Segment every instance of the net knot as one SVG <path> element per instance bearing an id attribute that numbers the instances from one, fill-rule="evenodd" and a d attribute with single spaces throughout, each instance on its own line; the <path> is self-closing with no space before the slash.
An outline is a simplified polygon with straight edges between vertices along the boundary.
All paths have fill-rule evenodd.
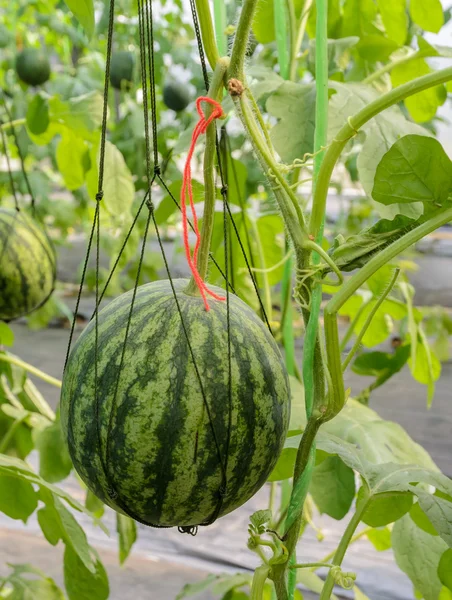
<path id="1" fill-rule="evenodd" d="M 225 300 L 225 297 L 219 295 L 209 290 L 198 270 L 197 264 L 198 254 L 201 242 L 201 235 L 199 229 L 197 216 L 194 203 L 191 176 L 191 162 L 197 141 L 200 135 L 205 133 L 210 124 L 215 120 L 223 116 L 223 111 L 220 103 L 209 97 L 202 96 L 197 98 L 196 103 L 196 108 L 199 115 L 199 120 L 193 131 L 191 143 L 184 169 L 181 193 L 181 205 L 183 229 L 183 237 L 186 256 L 193 278 L 199 290 L 203 300 L 206 311 L 210 310 L 207 294 L 217 300 Z M 187 195 L 193 217 L 193 228 L 196 238 L 195 246 L 192 254 L 190 248 L 188 236 L 188 226 L 187 205 L 186 201 Z M 207 118 L 203 108 L 202 103 L 209 103 L 213 109 Z"/>
<path id="2" fill-rule="evenodd" d="M 157 177 L 161 175 L 161 168 L 159 164 L 156 164 L 154 167 L 154 175 Z"/>
<path id="3" fill-rule="evenodd" d="M 188 534 L 192 536 L 196 536 L 198 532 L 198 527 L 196 526 L 179 526 L 178 529 L 179 533 Z"/>
<path id="4" fill-rule="evenodd" d="M 228 191 L 228 187 L 225 183 L 225 185 L 223 185 L 220 191 L 221 191 L 221 195 L 223 196 L 227 196 Z"/>
<path id="5" fill-rule="evenodd" d="M 99 202 L 103 199 L 104 195 L 104 193 L 102 190 L 98 192 L 95 197 L 96 201 Z"/>
<path id="6" fill-rule="evenodd" d="M 151 213 L 154 211 L 154 206 L 152 200 L 149 198 L 147 198 L 145 203 L 148 209 Z"/>

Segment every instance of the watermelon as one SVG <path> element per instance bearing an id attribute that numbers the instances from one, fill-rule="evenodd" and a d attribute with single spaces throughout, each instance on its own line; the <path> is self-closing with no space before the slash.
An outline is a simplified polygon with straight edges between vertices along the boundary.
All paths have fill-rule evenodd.
<path id="1" fill-rule="evenodd" d="M 55 254 L 51 243 L 44 230 L 28 215 L 23 210 L 19 211 L 12 209 L 0 208 L 0 319 L 8 321 L 29 313 L 44 303 L 51 294 L 54 288 L 56 273 L 56 265 Z"/>
<path id="2" fill-rule="evenodd" d="M 167 81 L 163 88 L 163 102 L 168 108 L 176 112 L 179 112 L 185 109 L 191 101 L 191 98 L 187 86 L 179 82 L 173 81 Z"/>
<path id="3" fill-rule="evenodd" d="M 133 78 L 135 60 L 133 53 L 126 51 L 120 51 L 112 55 L 110 67 L 110 82 L 113 88 L 121 90 L 124 85 L 125 89 L 130 89 Z"/>
<path id="4" fill-rule="evenodd" d="M 43 49 L 37 48 L 25 48 L 16 56 L 16 70 L 17 74 L 22 81 L 28 85 L 37 86 L 44 84 L 49 80 L 51 72 L 51 68 L 47 52 Z"/>
<path id="5" fill-rule="evenodd" d="M 229 374 L 226 302 L 212 301 L 210 311 L 205 310 L 202 299 L 186 293 L 187 280 L 173 280 L 183 320 L 179 314 L 169 280 L 139 286 L 137 292 L 122 364 L 121 359 L 133 292 L 124 293 L 98 314 L 97 387 L 95 383 L 95 319 L 84 330 L 71 352 L 63 379 L 61 399 L 61 422 L 75 468 L 90 490 L 110 507 L 148 525 L 186 528 L 208 523 L 242 505 L 263 485 L 276 463 L 286 437 L 290 408 L 290 394 L 288 378 L 280 352 L 271 334 L 248 306 L 234 295 L 230 296 L 231 379 Z M 186 337 L 190 342 L 199 376 L 196 372 Z"/>

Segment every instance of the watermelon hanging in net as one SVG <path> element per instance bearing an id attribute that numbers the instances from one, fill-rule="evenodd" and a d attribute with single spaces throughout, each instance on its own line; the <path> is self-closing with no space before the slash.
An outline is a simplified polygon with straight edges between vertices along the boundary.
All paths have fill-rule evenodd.
<path id="1" fill-rule="evenodd" d="M 111 507 L 149 525 L 189 527 L 205 524 L 234 510 L 248 500 L 263 485 L 275 465 L 286 438 L 290 408 L 290 395 L 288 377 L 277 345 L 267 328 L 247 305 L 234 295 L 230 295 L 230 334 L 228 338 L 227 306 L 225 302 L 212 301 L 209 312 L 205 310 L 202 298 L 186 294 L 187 280 L 173 280 L 179 310 L 169 281 L 165 280 L 141 286 L 137 290 L 127 341 L 124 345 L 133 292 L 121 295 L 99 313 L 97 353 L 94 318 L 83 332 L 71 352 L 64 375 L 61 399 L 61 421 L 75 468 L 90 490 Z M 225 291 L 211 286 L 220 295 Z M 232 360 L 228 359 L 229 339 Z"/>

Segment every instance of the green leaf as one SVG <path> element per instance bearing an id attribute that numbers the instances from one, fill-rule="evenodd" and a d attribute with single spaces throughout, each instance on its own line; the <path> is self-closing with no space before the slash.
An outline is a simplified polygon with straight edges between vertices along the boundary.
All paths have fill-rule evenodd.
<path id="1" fill-rule="evenodd" d="M 59 518 L 61 529 L 61 536 L 67 547 L 70 547 L 78 557 L 78 559 L 87 571 L 94 573 L 96 566 L 93 560 L 91 551 L 87 541 L 86 535 L 82 528 L 71 513 L 57 497 L 53 496 L 53 505 Z"/>
<path id="2" fill-rule="evenodd" d="M 106 572 L 97 554 L 93 548 L 89 550 L 93 556 L 89 559 L 94 565 L 94 571 L 92 572 L 86 568 L 85 564 L 81 561 L 80 557 L 73 549 L 70 545 L 66 545 L 64 556 L 64 581 L 69 600 L 106 600 L 109 596 L 109 585 Z"/>
<path id="3" fill-rule="evenodd" d="M 438 567 L 438 576 L 442 584 L 452 592 L 452 548 L 448 548 L 442 555 Z"/>
<path id="4" fill-rule="evenodd" d="M 451 591 L 446 587 L 442 587 L 442 588 L 439 595 L 438 600 L 452 600 L 452 591 Z"/>
<path id="5" fill-rule="evenodd" d="M 381 529 L 373 529 L 367 532 L 366 536 L 378 552 L 389 550 L 392 546 L 391 539 L 391 530 L 387 527 Z"/>
<path id="6" fill-rule="evenodd" d="M 66 4 L 71 11 L 81 24 L 85 30 L 88 38 L 91 38 L 94 32 L 95 25 L 94 12 L 94 5 L 93 0 L 64 0 Z"/>
<path id="7" fill-rule="evenodd" d="M 212 587 L 212 585 L 220 578 L 217 575 L 209 574 L 206 578 L 198 582 L 191 584 L 186 584 L 178 594 L 174 600 L 181 600 L 187 597 L 193 596 Z"/>
<path id="8" fill-rule="evenodd" d="M 66 129 L 63 134 L 57 146 L 56 153 L 56 160 L 58 168 L 64 180 L 66 187 L 70 190 L 75 190 L 81 187 L 84 183 L 85 179 L 84 158 L 87 152 L 87 148 L 82 138 L 81 138 L 70 129 Z"/>
<path id="9" fill-rule="evenodd" d="M 66 478 L 72 470 L 72 463 L 61 428 L 60 421 L 58 420 L 48 427 L 38 432 L 35 437 L 36 446 L 40 453 L 39 474 L 46 480 L 52 483 L 58 482 Z"/>
<path id="10" fill-rule="evenodd" d="M 410 516 L 419 528 L 433 536 L 438 536 L 438 533 L 427 516 L 423 511 L 419 503 L 415 502 L 410 510 Z"/>
<path id="11" fill-rule="evenodd" d="M 355 596 L 354 595 L 355 600 L 370 600 L 370 598 L 365 594 L 355 585 L 353 588 L 353 589 Z"/>
<path id="12" fill-rule="evenodd" d="M 381 35 L 367 35 L 360 39 L 360 40 L 356 47 L 361 57 L 365 60 L 372 62 L 383 61 L 387 61 L 392 53 L 396 51 L 399 47 L 398 43 Z"/>
<path id="13" fill-rule="evenodd" d="M 416 135 L 407 135 L 398 140 L 384 156 L 378 164 L 372 196 L 375 200 L 384 204 L 421 202 L 441 206 L 445 203 L 452 188 L 452 163 L 439 142 L 433 138 Z M 399 176 L 403 172 L 403 177 Z"/>
<path id="14" fill-rule="evenodd" d="M 120 564 L 124 564 L 130 553 L 131 549 L 137 538 L 137 530 L 135 521 L 124 515 L 117 513 L 116 516 L 117 530 L 119 538 L 119 552 Z"/>
<path id="15" fill-rule="evenodd" d="M 104 194 L 102 202 L 104 207 L 112 216 L 119 216 L 129 212 L 134 199 L 135 189 L 132 175 L 126 164 L 123 156 L 117 147 L 107 140 L 105 148 L 104 177 L 104 183 L 103 188 Z M 95 158 L 91 165 L 91 169 L 87 175 L 89 193 L 94 198 L 97 192 L 98 172 L 98 153 L 93 154 Z"/>
<path id="16" fill-rule="evenodd" d="M 353 470 L 348 467 L 336 456 L 328 456 L 318 464 L 317 464 L 313 471 L 312 480 L 309 490 L 320 512 L 328 515 L 338 520 L 342 519 L 349 511 L 355 495 L 355 479 Z"/>
<path id="17" fill-rule="evenodd" d="M 0 320 L 0 346 L 8 346 L 10 347 L 14 345 L 14 333 L 10 327 L 4 322 Z"/>
<path id="18" fill-rule="evenodd" d="M 37 514 L 38 522 L 45 537 L 50 544 L 54 546 L 62 539 L 62 532 L 59 518 L 57 513 L 52 506 L 46 506 L 38 510 Z"/>
<path id="19" fill-rule="evenodd" d="M 415 493 L 418 499 L 419 504 L 440 537 L 452 548 L 452 503 L 437 496 L 424 491 L 424 490 L 416 488 Z"/>
<path id="20" fill-rule="evenodd" d="M 362 517 L 362 521 L 366 524 L 372 527 L 382 527 L 398 520 L 402 517 L 409 511 L 413 504 L 413 498 L 411 493 L 397 493 L 382 497 L 377 496 L 371 500 Z M 362 499 L 364 488 L 360 488 L 357 501 L 359 503 Z"/>
<path id="21" fill-rule="evenodd" d="M 375 352 L 363 353 L 357 357 L 352 366 L 352 370 L 356 373 L 363 376 L 374 376 L 382 383 L 401 370 L 408 360 L 410 353 L 410 345 L 403 345 L 396 349 L 396 351 L 392 354 L 381 352 Z"/>
<path id="22" fill-rule="evenodd" d="M 317 594 L 321 594 L 324 584 L 324 580 L 320 578 L 317 574 L 309 570 L 305 569 L 297 569 L 297 582 L 302 584 L 303 586 Z M 331 597 L 332 600 L 338 600 L 336 595 L 332 594 Z"/>
<path id="23" fill-rule="evenodd" d="M 250 516 L 250 523 L 257 529 L 258 529 L 271 521 L 272 515 L 271 510 L 267 509 L 257 511 Z"/>
<path id="24" fill-rule="evenodd" d="M 279 119 L 278 123 L 271 129 L 271 138 L 276 150 L 284 162 L 290 163 L 297 158 L 302 158 L 305 153 L 312 152 L 315 126 L 315 84 L 300 84 L 289 82 L 285 82 L 271 95 L 266 104 L 268 112 L 273 116 Z"/>
<path id="25" fill-rule="evenodd" d="M 406 0 L 377 0 L 377 3 L 388 37 L 400 45 L 404 44 L 407 36 L 408 20 L 406 12 Z"/>
<path id="26" fill-rule="evenodd" d="M 256 100 L 275 91 L 284 83 L 284 79 L 277 74 L 274 70 L 268 67 L 260 65 L 251 65 L 247 73 L 249 80 L 249 84 Z"/>
<path id="27" fill-rule="evenodd" d="M 100 518 L 104 513 L 105 506 L 103 502 L 99 499 L 88 489 L 86 493 L 85 505 L 87 509 L 97 517 Z"/>
<path id="28" fill-rule="evenodd" d="M 395 524 L 392 533 L 392 542 L 396 561 L 399 567 L 411 580 L 414 586 L 422 593 L 425 600 L 437 600 L 441 589 L 441 583 L 437 573 L 440 558 L 447 548 L 446 543 L 438 537 L 433 537 L 418 528 L 409 515 L 405 516 Z"/>
<path id="29" fill-rule="evenodd" d="M 0 511 L 4 513 L 9 517 L 13 519 L 21 520 L 25 523 L 38 506 L 38 497 L 31 483 L 11 477 L 0 475 Z"/>
<path id="30" fill-rule="evenodd" d="M 421 123 L 431 120 L 436 114 L 439 107 L 443 105 L 447 97 L 444 86 L 439 86 L 433 87 L 408 97 L 404 102 L 406 107 L 414 121 Z M 394 67 L 391 72 L 391 78 L 393 86 L 396 87 L 422 76 L 429 74 L 431 70 L 424 58 L 419 58 L 410 61 L 402 65 Z"/>
<path id="31" fill-rule="evenodd" d="M 50 121 L 49 116 L 49 107 L 47 99 L 37 93 L 31 100 L 28 106 L 26 116 L 26 121 L 28 129 L 34 134 L 37 135 L 43 134 L 47 130 Z"/>
<path id="32" fill-rule="evenodd" d="M 423 29 L 437 34 L 444 24 L 444 17 L 442 5 L 440 0 L 430 0 L 427 2 L 424 0 L 410 0 L 409 5 L 410 14 L 413 21 Z"/>
<path id="33" fill-rule="evenodd" d="M 415 357 L 410 358 L 408 362 L 413 376 L 418 382 L 428 386 L 427 401 L 427 405 L 430 406 L 433 398 L 435 387 L 434 383 L 439 379 L 442 367 L 438 359 L 431 349 L 428 340 L 419 325 Z"/>
<path id="34" fill-rule="evenodd" d="M 13 569 L 13 573 L 7 577 L 7 581 L 12 587 L 12 593 L 6 597 L 10 600 L 65 600 L 64 594 L 52 579 L 46 576 L 43 572 L 36 568 L 26 564 L 20 565 L 14 565 L 7 565 Z M 23 575 L 33 575 L 33 578 L 27 577 Z"/>
<path id="35" fill-rule="evenodd" d="M 362 37 L 367 34 L 372 34 L 376 32 L 376 27 L 372 24 L 377 14 L 377 9 L 373 0 L 345 0 L 343 8 L 343 13 L 341 37 L 356 36 Z"/>

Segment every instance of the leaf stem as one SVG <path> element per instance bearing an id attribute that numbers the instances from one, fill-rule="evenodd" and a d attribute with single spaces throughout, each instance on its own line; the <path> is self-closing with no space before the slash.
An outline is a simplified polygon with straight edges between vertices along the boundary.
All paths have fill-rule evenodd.
<path id="1" fill-rule="evenodd" d="M 26 124 L 26 119 L 24 118 L 20 118 L 15 120 L 6 122 L 1 124 L 0 127 L 3 131 L 14 128 L 14 127 L 21 126 Z"/>
<path id="2" fill-rule="evenodd" d="M 56 387 L 61 388 L 62 386 L 62 382 L 31 365 L 12 355 L 0 353 L 0 361 L 6 362 L 12 364 L 22 368 L 26 371 L 46 382 Z"/>
<path id="3" fill-rule="evenodd" d="M 356 114 L 349 118 L 347 123 L 343 126 L 336 136 L 335 140 L 330 144 L 324 155 L 318 178 L 318 183 L 314 195 L 313 207 L 309 227 L 310 233 L 316 238 L 321 229 L 325 210 L 329 186 L 333 170 L 346 144 L 357 132 L 367 122 L 384 110 L 408 97 L 427 89 L 452 80 L 452 66 L 421 77 L 393 89 L 370 103 Z"/>
<path id="4" fill-rule="evenodd" d="M 334 555 L 332 562 L 334 566 L 341 566 L 344 557 L 347 549 L 352 539 L 354 533 L 361 520 L 361 518 L 367 507 L 368 499 L 364 498 L 357 508 L 348 525 L 342 537 L 338 547 Z M 322 590 L 319 600 L 329 600 L 335 583 L 333 576 L 330 570 Z"/>
<path id="5" fill-rule="evenodd" d="M 386 299 L 395 284 L 401 269 L 397 267 L 387 287 L 380 296 L 369 314 L 350 351 L 342 364 L 342 371 L 344 372 L 356 353 L 366 332 L 379 308 Z"/>
<path id="6" fill-rule="evenodd" d="M 243 81 L 244 79 L 244 61 L 252 24 L 258 0 L 244 0 L 238 23 L 231 53 L 231 61 L 229 71 L 229 78 L 234 78 Z"/>
<path id="7" fill-rule="evenodd" d="M 388 63 L 379 69 L 362 80 L 362 84 L 369 84 L 381 78 L 385 74 L 389 72 L 395 68 L 406 64 L 416 59 L 429 56 L 429 52 L 420 50 L 418 50 L 401 58 Z"/>
<path id="8" fill-rule="evenodd" d="M 307 24 L 310 12 L 313 5 L 313 0 L 305 0 L 300 19 L 297 35 L 295 39 L 295 42 L 291 50 L 291 57 L 289 73 L 289 78 L 292 82 L 295 80 L 296 72 L 298 61 L 298 54 L 300 50 Z"/>
<path id="9" fill-rule="evenodd" d="M 295 569 L 312 568 L 314 571 L 318 568 L 327 567 L 325 568 L 330 568 L 334 566 L 336 566 L 331 563 L 327 562 L 313 562 L 309 563 L 297 563 L 290 566 L 291 569 Z"/>
<path id="10" fill-rule="evenodd" d="M 363 301 L 363 302 L 356 313 L 353 319 L 352 319 L 346 332 L 340 343 L 340 352 L 342 353 L 345 349 L 347 344 L 353 335 L 355 327 L 359 320 L 366 306 L 371 302 L 372 298 L 371 296 L 367 301 Z"/>
<path id="11" fill-rule="evenodd" d="M 225 33 L 226 25 L 226 3 L 222 0 L 214 0 L 214 15 L 216 38 L 217 45 L 220 56 L 225 56 L 227 53 L 227 38 Z"/>
<path id="12" fill-rule="evenodd" d="M 289 72 L 287 34 L 287 27 L 286 0 L 273 0 L 274 8 L 274 23 L 276 38 L 277 52 L 280 74 L 283 79 L 287 79 Z"/>
<path id="13" fill-rule="evenodd" d="M 374 530 L 374 528 L 372 527 L 368 527 L 353 536 L 348 544 L 349 546 L 360 539 L 365 536 L 370 532 Z M 327 563 L 333 558 L 337 550 L 333 550 L 333 551 L 324 557 L 323 556 L 322 562 Z"/>
<path id="14" fill-rule="evenodd" d="M 216 43 L 215 33 L 213 25 L 209 2 L 208 0 L 195 0 L 197 17 L 198 17 L 201 34 L 204 50 L 212 70 L 215 70 L 217 64 L 220 58 L 219 52 Z"/>

